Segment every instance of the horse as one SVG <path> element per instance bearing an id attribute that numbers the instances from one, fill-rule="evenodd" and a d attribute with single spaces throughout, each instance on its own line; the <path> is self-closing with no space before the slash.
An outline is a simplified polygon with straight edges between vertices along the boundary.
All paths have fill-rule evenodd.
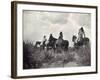
<path id="1" fill-rule="evenodd" d="M 50 37 L 47 44 L 46 43 L 47 49 L 47 50 L 52 49 L 56 50 L 54 49 L 56 49 L 55 44 L 57 39 L 52 36 L 53 37 Z"/>
<path id="2" fill-rule="evenodd" d="M 35 46 L 33 47 L 37 48 L 41 48 L 39 49 L 43 50 L 47 48 L 48 41 L 46 41 L 43 43 L 40 41 L 36 41 Z"/>
<path id="3" fill-rule="evenodd" d="M 65 51 L 67 51 L 69 46 L 69 42 L 70 41 L 66 40 L 61 39 L 63 40 L 59 39 L 56 41 L 56 47 L 57 49 L 61 49 Z"/>
<path id="4" fill-rule="evenodd" d="M 56 38 L 51 35 L 53 34 L 50 34 L 49 41 L 47 45 L 47 50 L 52 49 L 54 49 L 55 52 L 55 48 L 56 49 L 60 48 L 67 51 L 68 49 L 69 44 L 68 40 L 61 40 Z"/>
<path id="5" fill-rule="evenodd" d="M 74 35 L 73 34 L 72 40 L 74 43 L 74 47 L 77 48 L 84 45 L 87 46 L 85 45 L 89 44 L 89 38 L 85 37 L 82 39 L 80 40 L 82 41 L 78 41 L 76 36 Z"/>
<path id="6" fill-rule="evenodd" d="M 36 49 L 38 47 L 40 47 L 41 43 L 40 41 L 36 41 L 35 45 Z"/>

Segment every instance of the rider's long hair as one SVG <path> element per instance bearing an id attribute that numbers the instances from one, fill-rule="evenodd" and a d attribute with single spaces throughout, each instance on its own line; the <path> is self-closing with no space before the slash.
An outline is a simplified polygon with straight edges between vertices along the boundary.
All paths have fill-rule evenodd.
<path id="1" fill-rule="evenodd" d="M 84 34 L 84 30 L 82 26 L 80 29 Z"/>

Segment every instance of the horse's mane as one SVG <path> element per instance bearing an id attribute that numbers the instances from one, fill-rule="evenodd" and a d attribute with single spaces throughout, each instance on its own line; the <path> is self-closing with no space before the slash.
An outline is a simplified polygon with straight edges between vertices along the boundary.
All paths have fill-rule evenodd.
<path id="1" fill-rule="evenodd" d="M 52 36 L 51 38 L 50 36 L 50 40 L 54 41 L 58 39 Z"/>

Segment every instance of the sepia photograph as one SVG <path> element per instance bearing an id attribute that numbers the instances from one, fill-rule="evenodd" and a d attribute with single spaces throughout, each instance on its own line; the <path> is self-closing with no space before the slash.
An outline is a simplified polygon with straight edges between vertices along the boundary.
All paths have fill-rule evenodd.
<path id="1" fill-rule="evenodd" d="M 12 21 L 12 39 L 12 43 L 11 64 L 11 74 L 13 78 L 40 77 L 54 76 L 73 75 L 86 74 L 90 74 L 97 73 L 97 22 L 97 6 L 80 5 L 62 4 L 45 3 L 33 2 L 13 1 L 11 6 L 12 14 L 11 23 Z"/>
<path id="2" fill-rule="evenodd" d="M 91 66 L 91 14 L 87 13 L 78 13 L 72 12 L 74 13 L 66 12 L 55 12 L 37 11 L 23 10 L 23 69 L 29 69 L 46 68 L 50 68 L 63 67 L 67 67 L 86 66 Z"/>

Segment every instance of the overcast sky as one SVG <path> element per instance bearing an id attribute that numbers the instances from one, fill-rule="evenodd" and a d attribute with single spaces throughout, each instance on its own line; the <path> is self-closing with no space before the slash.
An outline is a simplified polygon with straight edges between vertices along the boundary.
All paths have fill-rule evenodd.
<path id="1" fill-rule="evenodd" d="M 28 11 L 24 10 L 23 13 L 23 37 L 24 41 L 32 41 L 34 43 L 37 41 L 41 41 L 43 37 L 43 35 L 46 35 L 47 36 L 47 40 L 51 32 L 55 38 L 58 38 L 59 36 L 59 32 L 61 32 L 62 30 L 64 39 L 69 41 L 71 47 L 73 43 L 72 42 L 72 36 L 75 35 L 77 36 L 79 28 L 82 27 L 84 28 L 85 32 L 87 37 L 91 38 L 91 14 L 85 13 L 69 13 L 65 12 L 67 13 L 62 12 L 64 13 L 58 12 L 46 12 L 40 11 L 42 12 L 38 11 Z"/>

